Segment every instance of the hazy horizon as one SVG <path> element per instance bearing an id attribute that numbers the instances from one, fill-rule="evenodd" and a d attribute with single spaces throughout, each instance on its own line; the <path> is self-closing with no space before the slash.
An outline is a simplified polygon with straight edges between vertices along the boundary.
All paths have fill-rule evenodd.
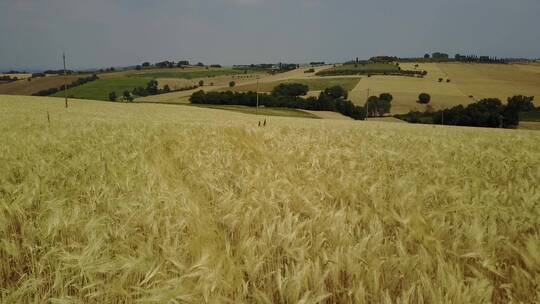
<path id="1" fill-rule="evenodd" d="M 540 12 L 540 2 L 529 0 L 517 0 L 512 3 L 500 0 L 489 1 L 481 0 L 466 1 L 426 0 L 397 1 L 393 0 L 365 1 L 341 0 L 332 2 L 319 0 L 221 0 L 155 1 L 137 0 L 95 1 L 69 0 L 8 0 L 0 3 L 0 38 L 2 42 L 0 49 L 0 70 L 17 69 L 35 70 L 60 68 L 62 51 L 68 53 L 68 66 L 72 69 L 84 69 L 135 65 L 144 61 L 181 60 L 227 65 L 268 62 L 291 62 L 300 63 L 312 61 L 341 62 L 355 57 L 366 58 L 377 55 L 415 57 L 436 51 L 447 52 L 452 56 L 456 53 L 518 58 L 540 58 L 540 41 L 538 37 L 536 19 Z"/>

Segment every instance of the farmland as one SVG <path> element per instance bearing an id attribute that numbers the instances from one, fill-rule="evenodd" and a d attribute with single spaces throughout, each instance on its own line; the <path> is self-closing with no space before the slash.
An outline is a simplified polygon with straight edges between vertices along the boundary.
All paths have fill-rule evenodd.
<path id="1" fill-rule="evenodd" d="M 393 95 L 391 114 L 401 114 L 413 110 L 424 110 L 425 106 L 416 103 L 419 93 L 427 93 L 431 95 L 431 108 L 439 109 L 468 104 L 482 98 L 495 97 L 505 101 L 507 97 L 519 94 L 531 96 L 540 96 L 540 65 L 534 63 L 501 65 L 489 64 L 443 63 L 421 63 L 401 62 L 400 66 L 402 70 L 428 72 L 424 77 L 412 77 L 383 75 L 339 76 L 318 76 L 314 74 L 330 69 L 342 69 L 356 66 L 350 64 L 344 65 L 315 67 L 317 73 L 303 73 L 308 68 L 302 68 L 288 72 L 274 75 L 259 73 L 243 74 L 243 70 L 193 67 L 183 68 L 130 70 L 99 74 L 100 80 L 71 89 L 68 93 L 78 98 L 108 100 L 108 95 L 112 90 L 120 94 L 125 90 L 131 90 L 138 86 L 145 87 L 149 80 L 157 79 L 160 89 L 167 85 L 174 91 L 198 85 L 199 81 L 204 81 L 204 90 L 229 90 L 229 82 L 233 80 L 236 84 L 232 91 L 255 91 L 257 87 L 255 78 L 259 77 L 259 92 L 270 92 L 277 84 L 294 82 L 308 85 L 311 91 L 308 96 L 317 96 L 320 90 L 333 85 L 340 85 L 349 91 L 349 99 L 359 105 L 363 105 L 368 95 L 376 95 L 387 92 Z M 38 78 L 28 82 L 22 80 L 11 83 L 0 84 L 0 92 L 4 94 L 30 95 L 41 90 L 62 85 L 64 80 L 60 77 L 50 76 L 43 78 Z M 189 102 L 189 97 L 195 90 L 184 92 L 175 92 L 163 95 L 138 98 L 137 101 L 151 102 L 184 103 Z M 372 71 L 385 68 L 394 72 L 397 68 L 395 64 L 372 63 L 363 65 L 359 64 L 357 68 Z M 77 76 L 70 76 L 70 82 Z M 63 96 L 60 92 L 54 96 Z"/>
<path id="2" fill-rule="evenodd" d="M 61 99 L 0 95 L 0 286 L 0 299 L 7 303 L 45 302 L 266 303 L 532 303 L 540 301 L 540 191 L 535 181 L 540 180 L 540 133 L 532 131 L 450 127 L 368 122 L 269 117 L 266 128 L 257 127 L 258 116 L 189 106 L 113 103 L 73 100 L 66 110 Z"/>
<path id="3" fill-rule="evenodd" d="M 155 78 L 177 78 L 188 79 L 205 78 L 209 78 L 221 76 L 230 75 L 244 74 L 243 70 L 230 69 L 224 68 L 201 69 L 197 68 L 185 69 L 180 69 L 164 69 L 145 71 L 138 71 L 130 75 L 132 77 Z"/>
<path id="4" fill-rule="evenodd" d="M 391 93 L 394 97 L 392 113 L 403 113 L 412 110 L 423 110 L 424 107 L 416 103 L 419 94 L 424 92 L 431 95 L 431 106 L 436 109 L 440 109 L 473 102 L 482 98 L 495 97 L 505 101 L 509 97 L 515 95 L 540 96 L 540 86 L 536 85 L 540 82 L 540 68 L 533 64 L 519 65 L 470 64 L 454 63 L 420 63 L 417 69 L 414 63 L 400 63 L 401 69 L 412 70 L 424 70 L 429 73 L 423 78 L 386 76 L 380 75 L 363 78 L 355 89 L 350 94 L 351 100 L 359 105 L 365 103 L 367 93 L 369 88 L 370 96 L 386 92 Z M 443 81 L 439 82 L 440 77 Z"/>
<path id="5" fill-rule="evenodd" d="M 49 76 L 45 77 L 33 78 L 29 81 L 26 79 L 20 80 L 13 82 L 8 83 L 0 84 L 0 94 L 21 95 L 31 95 L 36 93 L 42 90 L 53 88 L 58 88 L 65 84 L 66 80 L 69 84 L 70 83 L 80 78 L 86 76 L 74 75 L 70 75 L 65 78 L 62 76 Z"/>
<path id="6" fill-rule="evenodd" d="M 108 100 L 108 96 L 110 92 L 114 91 L 119 94 L 126 90 L 131 91 L 136 87 L 145 87 L 150 80 L 156 79 L 162 89 L 167 84 L 172 90 L 182 89 L 186 87 L 195 85 L 200 79 L 208 83 L 212 82 L 223 85 L 232 79 L 234 75 L 242 74 L 241 76 L 247 78 L 252 77 L 252 74 L 243 75 L 243 71 L 228 69 L 208 69 L 196 67 L 191 67 L 183 69 L 179 68 L 165 69 L 151 69 L 138 71 L 134 70 L 120 71 L 118 72 L 99 74 L 100 80 L 90 83 L 68 90 L 68 94 L 76 98 L 102 100 Z M 59 93 L 52 96 L 59 96 L 62 94 Z"/>
<path id="7" fill-rule="evenodd" d="M 145 87 L 152 78 L 132 77 L 120 77 L 118 78 L 110 78 L 100 79 L 68 90 L 68 95 L 81 99 L 104 100 L 108 100 L 108 96 L 110 92 L 114 91 L 118 94 L 121 94 L 125 90 L 131 91 L 134 87 Z M 64 92 L 58 92 L 52 96 L 63 96 Z"/>

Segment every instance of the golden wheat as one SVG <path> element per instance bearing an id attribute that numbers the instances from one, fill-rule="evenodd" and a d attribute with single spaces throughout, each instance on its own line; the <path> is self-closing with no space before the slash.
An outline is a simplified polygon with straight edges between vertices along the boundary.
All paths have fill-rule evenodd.
<path id="1" fill-rule="evenodd" d="M 259 117 L 224 111 L 177 106 L 74 101 L 64 110 L 62 99 L 0 96 L 0 296 L 3 302 L 76 303 L 531 303 L 540 301 L 540 134 L 534 131 L 480 129 L 348 121 L 333 121 L 271 117 L 266 128 L 256 127 Z"/>

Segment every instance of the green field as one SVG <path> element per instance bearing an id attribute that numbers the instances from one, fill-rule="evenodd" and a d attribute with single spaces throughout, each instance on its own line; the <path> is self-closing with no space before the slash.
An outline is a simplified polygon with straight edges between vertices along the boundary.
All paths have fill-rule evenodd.
<path id="1" fill-rule="evenodd" d="M 75 98 L 99 100 L 109 100 L 109 93 L 115 90 L 117 96 L 121 96 L 124 91 L 126 90 L 130 91 L 136 87 L 146 87 L 147 84 L 152 78 L 134 77 L 123 77 L 121 78 L 114 78 L 100 79 L 68 90 L 68 95 Z M 55 97 L 63 97 L 65 93 L 60 92 L 51 96 Z"/>
<path id="2" fill-rule="evenodd" d="M 243 71 L 228 69 L 222 69 L 198 70 L 188 69 L 184 70 L 176 69 L 169 70 L 165 69 L 153 70 L 147 72 L 143 71 L 126 71 L 99 75 L 101 79 L 96 81 L 79 86 L 68 90 L 68 95 L 72 96 L 75 98 L 101 100 L 108 100 L 108 96 L 110 92 L 115 91 L 117 95 L 121 95 L 125 89 L 130 91 L 136 87 L 145 87 L 150 80 L 161 78 L 177 78 L 190 79 L 210 77 L 215 77 L 227 75 L 243 74 Z M 62 97 L 64 92 L 51 95 L 54 97 Z"/>
<path id="3" fill-rule="evenodd" d="M 202 70 L 198 70 L 194 71 L 186 70 L 185 71 L 176 69 L 168 72 L 165 68 L 161 70 L 157 71 L 139 72 L 129 75 L 131 77 L 158 78 L 175 78 L 192 79 L 199 78 L 216 77 L 220 76 L 229 75 L 244 74 L 243 70 L 227 69 L 218 69 Z"/>
<path id="4" fill-rule="evenodd" d="M 259 85 L 259 92 L 270 92 L 277 86 L 282 83 L 298 83 L 303 84 L 308 86 L 310 91 L 320 91 L 333 86 L 339 85 L 349 91 L 353 89 L 357 85 L 361 78 L 314 78 L 312 79 L 290 79 L 282 81 L 266 82 L 261 82 Z M 238 86 L 232 89 L 234 91 L 257 91 L 257 84 L 250 84 L 248 85 L 244 85 Z"/>
<path id="5" fill-rule="evenodd" d="M 259 109 L 252 107 L 237 105 L 215 105 L 193 104 L 181 104 L 183 105 L 192 106 L 202 108 L 206 108 L 224 110 L 237 112 L 247 114 L 257 114 L 263 116 L 279 116 L 290 117 L 313 118 L 321 118 L 317 116 L 307 112 L 295 109 L 287 108 L 279 108 L 259 107 Z"/>
<path id="6" fill-rule="evenodd" d="M 399 67 L 393 64 L 387 63 L 359 63 L 357 64 L 347 64 L 341 65 L 324 70 L 317 73 L 315 75 L 324 76 L 353 75 L 378 74 L 398 74 L 405 73 L 405 71 L 401 71 Z"/>

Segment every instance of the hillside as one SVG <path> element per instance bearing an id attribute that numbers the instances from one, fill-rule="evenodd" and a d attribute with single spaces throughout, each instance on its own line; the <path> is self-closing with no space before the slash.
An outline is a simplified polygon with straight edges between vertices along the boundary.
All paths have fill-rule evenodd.
<path id="1" fill-rule="evenodd" d="M 85 77 L 85 75 L 68 75 L 67 77 L 61 76 L 49 76 L 45 77 L 33 78 L 29 81 L 25 79 L 3 84 L 0 84 L 0 94 L 21 95 L 31 95 L 38 92 L 42 90 L 46 90 L 52 88 L 58 88 L 65 84 L 66 80 L 68 84 L 82 77 Z"/>
<path id="2" fill-rule="evenodd" d="M 356 88 L 350 92 L 350 99 L 357 104 L 364 104 L 369 89 L 370 96 L 386 92 L 391 93 L 394 97 L 392 109 L 392 114 L 405 113 L 411 110 L 423 110 L 424 106 L 417 104 L 416 101 L 420 93 L 427 93 L 431 95 L 431 106 L 436 109 L 449 108 L 460 104 L 465 105 L 481 99 L 493 97 L 498 98 L 505 102 L 508 97 L 516 95 L 540 96 L 540 66 L 532 64 L 510 64 L 506 65 L 496 64 L 437 63 L 399 63 L 403 70 L 424 70 L 429 73 L 423 78 L 387 76 L 380 75 L 369 77 L 363 77 Z M 443 81 L 439 82 L 440 77 Z"/>
<path id="3" fill-rule="evenodd" d="M 8 303 L 42 302 L 245 303 L 530 303 L 540 301 L 540 180 L 540 132 L 530 131 L 429 126 L 376 122 L 267 117 L 267 127 L 257 127 L 260 116 L 186 106 L 118 103 L 72 100 L 66 110 L 62 99 L 0 95 L 0 294 L 0 301 Z"/>

